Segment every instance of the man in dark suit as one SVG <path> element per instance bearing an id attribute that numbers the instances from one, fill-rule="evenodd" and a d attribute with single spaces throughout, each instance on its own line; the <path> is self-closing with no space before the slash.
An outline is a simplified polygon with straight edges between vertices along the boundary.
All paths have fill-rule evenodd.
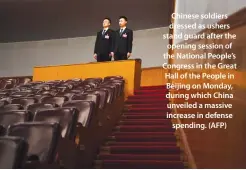
<path id="1" fill-rule="evenodd" d="M 111 58 L 113 54 L 114 46 L 114 31 L 109 28 L 111 24 L 111 22 L 110 18 L 104 18 L 103 23 L 103 29 L 97 33 L 97 35 L 94 50 L 94 57 L 98 62 L 111 61 Z"/>
<path id="2" fill-rule="evenodd" d="M 132 51 L 133 35 L 133 31 L 130 29 L 126 28 L 128 18 L 124 16 L 120 16 L 122 17 L 119 17 L 119 23 L 120 29 L 117 30 L 115 34 L 114 56 L 114 60 L 127 60 L 131 55 Z"/>

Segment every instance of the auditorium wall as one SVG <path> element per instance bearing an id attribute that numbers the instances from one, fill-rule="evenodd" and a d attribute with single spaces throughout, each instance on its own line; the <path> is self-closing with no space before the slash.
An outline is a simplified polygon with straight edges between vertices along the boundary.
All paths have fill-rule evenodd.
<path id="1" fill-rule="evenodd" d="M 152 67 L 161 66 L 163 62 L 162 54 L 166 52 L 165 46 L 168 42 L 162 39 L 162 35 L 168 32 L 167 26 L 170 24 L 170 14 L 172 11 L 173 0 L 148 0 L 144 1 L 140 0 L 126 0 L 122 1 L 108 0 L 101 1 L 95 0 L 86 1 L 76 0 L 58 0 L 26 1 L 13 0 L 9 1 L 0 1 L 0 21 L 1 25 L 0 40 L 0 76 L 9 76 L 32 75 L 32 67 L 40 65 L 52 65 L 91 62 L 95 61 L 92 57 L 96 32 L 101 29 L 103 17 L 110 17 L 112 21 L 112 29 L 118 29 L 118 16 L 123 15 L 128 16 L 128 27 L 134 30 L 133 58 L 142 58 L 143 62 L 143 67 Z"/>
<path id="2" fill-rule="evenodd" d="M 94 44 L 95 40 L 95 36 L 87 36 L 89 37 L 68 38 L 64 39 L 60 39 L 37 41 L 18 42 L 8 43 L 0 43 L 0 56 L 1 60 L 0 65 L 0 76 L 17 76 L 32 75 L 33 67 L 38 66 L 54 65 L 71 64 L 80 63 L 95 62 L 93 55 Z M 134 39 L 133 54 L 132 58 L 142 58 L 142 67 L 152 67 L 161 66 L 164 61 L 162 55 L 165 52 L 167 52 L 166 46 L 168 42 L 162 39 L 162 33 L 168 33 L 169 29 L 166 27 L 161 28 L 155 28 L 151 29 L 134 31 Z"/>

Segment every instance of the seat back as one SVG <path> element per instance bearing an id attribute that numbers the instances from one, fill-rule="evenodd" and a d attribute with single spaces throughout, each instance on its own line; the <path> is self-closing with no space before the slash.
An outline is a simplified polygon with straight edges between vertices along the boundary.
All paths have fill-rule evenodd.
<path id="1" fill-rule="evenodd" d="M 7 92 L 1 91 L 0 94 L 0 96 L 5 97 L 9 96 L 9 93 Z"/>
<path id="2" fill-rule="evenodd" d="M 119 85 L 120 87 L 119 95 L 117 96 L 121 96 L 124 92 L 125 85 L 125 81 L 123 80 L 113 80 L 112 83 L 113 84 Z"/>
<path id="3" fill-rule="evenodd" d="M 54 104 L 55 105 L 62 106 L 62 104 L 66 101 L 68 101 L 68 97 L 64 96 L 57 96 L 53 97 L 45 97 L 41 99 L 41 103 Z"/>
<path id="4" fill-rule="evenodd" d="M 68 89 L 70 89 L 75 88 L 81 85 L 82 83 L 82 81 L 76 81 L 68 80 L 70 81 L 66 81 L 63 85 L 65 85 L 71 88 Z"/>
<path id="5" fill-rule="evenodd" d="M 76 88 L 77 89 L 84 90 L 88 90 L 93 88 L 93 86 L 89 84 L 83 84 L 83 85 Z"/>
<path id="6" fill-rule="evenodd" d="M 94 102 L 90 101 L 76 100 L 72 100 L 74 101 L 69 101 L 64 103 L 63 106 L 64 107 L 72 107 L 76 108 L 79 112 L 78 119 L 78 123 L 85 127 L 87 127 L 91 124 L 90 123 L 92 117 L 95 113 L 95 106 Z"/>
<path id="7" fill-rule="evenodd" d="M 18 91 L 20 92 L 16 92 L 11 95 L 11 97 L 15 96 L 18 97 L 18 96 L 22 97 L 26 97 L 32 94 L 32 92 L 26 91 Z"/>
<path id="8" fill-rule="evenodd" d="M 64 96 L 68 98 L 68 100 L 71 100 L 73 96 L 74 95 L 77 93 L 73 92 L 60 92 L 55 96 L 59 97 L 60 96 Z"/>
<path id="9" fill-rule="evenodd" d="M 77 83 L 71 83 L 73 82 L 70 83 L 66 82 L 64 83 L 60 86 L 65 86 L 70 90 L 74 88 L 74 85 L 75 87 Z"/>
<path id="10" fill-rule="evenodd" d="M 26 97 L 26 96 L 19 94 L 13 94 L 9 96 L 13 99 L 14 98 L 19 98 Z"/>
<path id="11" fill-rule="evenodd" d="M 71 93 L 80 94 L 85 93 L 83 92 L 87 89 L 82 89 L 84 88 L 80 89 L 76 89 L 70 90 Z"/>
<path id="12" fill-rule="evenodd" d="M 109 87 L 114 89 L 115 93 L 114 94 L 114 98 L 118 98 L 116 97 L 120 96 L 121 88 L 119 84 L 115 84 L 112 82 L 104 82 L 106 83 L 102 83 L 100 87 Z"/>
<path id="13" fill-rule="evenodd" d="M 69 79 L 65 81 L 67 82 L 82 82 L 82 79 L 78 78 L 72 78 L 74 79 Z"/>
<path id="14" fill-rule="evenodd" d="M 0 168 L 3 169 L 18 169 L 23 168 L 27 156 L 28 146 L 27 142 L 22 138 L 18 137 L 11 137 L 8 136 L 4 137 L 0 137 Z"/>
<path id="15" fill-rule="evenodd" d="M 107 98 L 106 102 L 110 104 L 113 102 L 114 96 L 114 89 L 107 87 L 99 87 L 101 88 L 96 88 L 92 90 L 102 90 L 107 91 L 107 95 L 108 93 Z"/>
<path id="16" fill-rule="evenodd" d="M 108 92 L 106 90 L 96 89 L 98 90 L 94 90 L 86 91 L 85 94 L 93 94 L 91 95 L 98 94 L 100 96 L 99 107 L 100 109 L 104 109 L 106 105 L 108 97 Z"/>
<path id="17" fill-rule="evenodd" d="M 0 108 L 4 106 L 5 104 L 5 102 L 4 101 L 0 101 Z"/>
<path id="18" fill-rule="evenodd" d="M 8 111 L 19 110 L 24 110 L 24 107 L 22 105 L 18 104 L 6 104 L 8 105 L 4 105 L 3 107 L 0 107 L 0 112 Z"/>
<path id="19" fill-rule="evenodd" d="M 21 89 L 29 89 L 33 86 L 30 84 L 25 84 L 17 86 Z"/>
<path id="20" fill-rule="evenodd" d="M 29 105 L 27 108 L 27 109 L 31 114 L 32 118 L 33 118 L 35 114 L 39 109 L 39 111 L 53 109 L 55 107 L 57 107 L 52 104 L 38 103 L 34 103 L 36 104 Z"/>
<path id="21" fill-rule="evenodd" d="M 11 111 L 1 112 L 0 115 L 0 125 L 1 125 L 6 128 L 10 125 L 21 122 L 25 122 L 30 120 L 30 113 L 26 111 L 22 110 L 17 110 L 19 111 Z"/>
<path id="22" fill-rule="evenodd" d="M 96 80 L 95 82 L 84 82 L 84 86 L 87 85 L 88 85 L 93 88 L 95 88 L 99 86 L 99 84 Z"/>
<path id="23" fill-rule="evenodd" d="M 42 98 L 47 97 L 54 97 L 50 94 L 41 95 L 43 94 L 39 94 L 32 96 L 34 97 L 38 100 L 39 104 L 42 100 Z"/>
<path id="24" fill-rule="evenodd" d="M 60 86 L 56 87 L 56 88 L 59 94 L 59 92 L 64 92 L 69 90 L 71 88 L 69 86 L 64 85 Z M 57 95 L 57 94 L 56 93 L 56 95 Z"/>
<path id="25" fill-rule="evenodd" d="M 27 141 L 29 145 L 28 154 L 27 154 L 29 158 L 36 156 L 39 160 L 41 162 L 46 162 L 50 163 L 54 162 L 57 151 L 57 147 L 59 138 L 61 133 L 60 131 L 60 127 L 58 123 L 35 122 L 34 122 L 30 122 L 26 123 L 21 123 L 13 125 L 11 125 L 8 129 L 7 135 L 12 136 L 18 136 L 23 138 Z"/>
<path id="26" fill-rule="evenodd" d="M 99 77 L 97 78 L 87 78 L 83 81 L 86 82 L 96 82 L 100 83 L 104 80 L 103 79 Z"/>
<path id="27" fill-rule="evenodd" d="M 28 105 L 30 105 L 38 102 L 39 101 L 35 98 L 29 97 L 31 98 L 15 98 L 11 100 L 11 104 L 20 104 L 21 105 L 26 109 Z"/>
<path id="28" fill-rule="evenodd" d="M 97 109 L 99 108 L 100 100 L 100 95 L 98 94 L 82 94 L 80 95 L 74 95 L 72 98 L 72 100 L 78 100 L 93 101 L 95 104 L 95 108 Z"/>
<path id="29" fill-rule="evenodd" d="M 64 137 L 73 138 L 75 134 L 75 130 L 77 122 L 78 116 L 78 110 L 74 108 L 53 108 L 55 109 L 37 111 L 35 114 L 34 119 L 32 120 L 36 121 L 53 122 L 53 123 L 56 122 L 60 124 L 61 128 L 61 136 Z"/>
<path id="30" fill-rule="evenodd" d="M 104 81 L 115 80 L 122 80 L 124 78 L 121 76 L 108 76 L 104 78 Z"/>
<path id="31" fill-rule="evenodd" d="M 8 104 L 8 102 L 4 100 L 0 100 L 0 108 L 3 107 Z"/>
<path id="32" fill-rule="evenodd" d="M 8 83 L 6 83 L 4 87 L 6 89 L 10 89 L 15 87 L 15 84 L 14 84 L 10 82 Z"/>
<path id="33" fill-rule="evenodd" d="M 37 83 L 39 84 L 35 84 L 33 87 L 33 89 L 37 89 L 46 91 L 50 90 L 50 86 L 48 85 L 43 84 L 41 83 Z"/>
<path id="34" fill-rule="evenodd" d="M 0 97 L 0 101 L 4 101 L 6 106 L 7 103 L 8 104 L 12 103 L 11 102 L 11 98 L 9 97 L 2 97 L 1 99 Z"/>
<path id="35" fill-rule="evenodd" d="M 58 93 L 57 92 L 56 90 L 46 90 L 44 91 L 40 91 L 40 94 L 43 95 L 50 95 L 54 96 Z"/>
<path id="36" fill-rule="evenodd" d="M 109 89 L 107 90 L 111 91 L 112 97 L 112 103 L 117 97 L 117 91 L 115 86 L 114 85 L 110 85 L 106 84 L 108 85 L 100 85 L 100 87 L 98 88 L 103 89 Z"/>

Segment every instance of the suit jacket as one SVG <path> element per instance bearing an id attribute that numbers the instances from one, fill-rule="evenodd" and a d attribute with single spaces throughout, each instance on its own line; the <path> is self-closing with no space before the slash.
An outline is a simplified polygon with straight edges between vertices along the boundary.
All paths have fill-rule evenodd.
<path id="1" fill-rule="evenodd" d="M 99 31 L 97 34 L 94 50 L 94 54 L 95 53 L 98 55 L 102 54 L 106 55 L 109 54 L 109 53 L 114 51 L 114 31 L 110 29 L 108 29 L 104 34 L 103 36 L 102 34 L 103 30 Z"/>
<path id="2" fill-rule="evenodd" d="M 115 32 L 115 46 L 114 51 L 115 53 L 118 52 L 126 54 L 129 52 L 131 53 L 132 52 L 133 40 L 133 31 L 131 29 L 125 28 L 125 29 L 121 35 L 120 34 L 120 29 Z"/>

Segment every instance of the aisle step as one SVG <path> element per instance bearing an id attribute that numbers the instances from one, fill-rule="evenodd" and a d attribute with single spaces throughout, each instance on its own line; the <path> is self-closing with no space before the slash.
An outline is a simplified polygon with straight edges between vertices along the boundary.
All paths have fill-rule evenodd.
<path id="1" fill-rule="evenodd" d="M 156 146 L 154 145 L 163 146 L 177 146 L 176 140 L 175 142 L 163 142 L 165 141 L 159 142 L 121 142 L 109 141 L 105 143 L 105 146 L 122 146 L 126 145 L 130 146 L 131 145 L 146 146 Z"/>
<path id="2" fill-rule="evenodd" d="M 162 168 L 171 169 L 180 169 L 184 168 L 184 163 L 183 165 L 182 161 L 170 161 L 146 160 L 132 160 L 128 159 L 130 160 L 106 160 L 100 161 L 100 168 L 111 169 L 164 169 Z"/>
<path id="3" fill-rule="evenodd" d="M 153 169 L 157 168 L 160 169 L 169 169 L 173 168 L 177 169 L 181 169 L 185 168 L 184 164 L 181 160 L 182 151 L 179 147 L 180 144 L 179 137 L 176 132 L 172 127 L 172 120 L 167 118 L 167 114 L 172 110 L 166 107 L 169 102 L 165 95 L 169 92 L 164 85 L 162 86 L 140 87 L 140 90 L 135 90 L 133 96 L 129 96 L 125 104 L 125 108 L 121 116 L 119 121 L 112 131 L 111 135 L 107 138 L 105 142 L 101 147 L 97 157 L 94 163 L 95 168 L 135 169 L 139 168 L 144 169 L 148 168 Z"/>
<path id="4" fill-rule="evenodd" d="M 171 125 L 163 125 L 159 126 L 155 125 L 147 125 L 149 126 L 145 125 L 120 125 L 122 126 L 117 126 L 113 129 L 114 131 L 127 132 L 166 132 L 175 131 L 173 130 Z"/>
<path id="5" fill-rule="evenodd" d="M 142 120 L 136 119 L 129 119 L 131 120 L 125 119 L 127 120 L 121 121 L 117 124 L 120 125 L 171 125 L 172 123 L 169 119 L 165 119 L 159 120 L 161 119 L 150 119 L 152 120 L 146 119 L 140 119 Z"/>

